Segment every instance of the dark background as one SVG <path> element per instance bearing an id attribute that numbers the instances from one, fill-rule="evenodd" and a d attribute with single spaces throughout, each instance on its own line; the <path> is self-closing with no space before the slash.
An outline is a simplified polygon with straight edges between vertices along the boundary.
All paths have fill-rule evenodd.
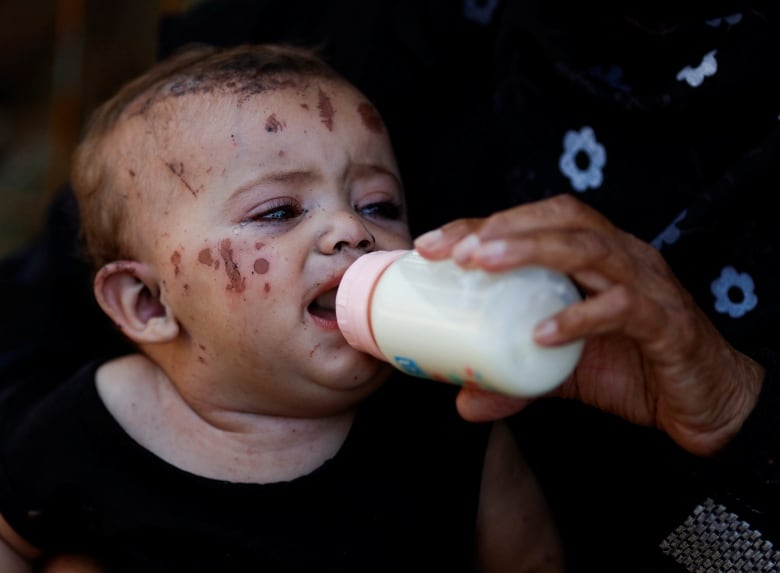
<path id="1" fill-rule="evenodd" d="M 196 4 L 194 0 L 1 0 L 0 5 L 0 256 L 12 251 L 28 240 L 40 227 L 44 210 L 56 188 L 67 179 L 67 165 L 83 119 L 96 103 L 106 97 L 120 84 L 145 69 L 156 58 L 159 23 L 163 17 L 183 11 Z"/>

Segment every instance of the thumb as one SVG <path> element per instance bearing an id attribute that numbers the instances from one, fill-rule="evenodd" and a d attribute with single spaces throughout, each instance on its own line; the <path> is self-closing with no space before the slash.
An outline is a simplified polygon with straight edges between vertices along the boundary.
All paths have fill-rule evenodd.
<path id="1" fill-rule="evenodd" d="M 477 422 L 496 421 L 518 412 L 527 406 L 533 399 L 516 397 L 488 391 L 473 387 L 464 387 L 458 393 L 456 399 L 456 407 L 461 417 L 468 421 Z"/>

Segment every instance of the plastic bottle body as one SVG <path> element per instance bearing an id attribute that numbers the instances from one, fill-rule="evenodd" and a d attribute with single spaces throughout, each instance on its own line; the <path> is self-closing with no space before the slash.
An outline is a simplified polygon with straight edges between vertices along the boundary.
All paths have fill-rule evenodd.
<path id="1" fill-rule="evenodd" d="M 396 251 L 392 254 L 372 253 L 364 256 L 345 275 L 337 297 L 337 318 L 348 342 L 359 349 L 372 353 L 411 375 L 459 384 L 475 384 L 490 390 L 518 396 L 535 396 L 552 389 L 566 378 L 575 367 L 584 344 L 580 341 L 553 348 L 538 346 L 531 337 L 535 324 L 581 298 L 569 279 L 560 273 L 539 267 L 528 267 L 497 273 L 463 269 L 450 260 L 432 262 L 423 258 L 415 251 Z M 363 286 L 355 287 L 353 274 L 362 274 Z M 377 256 L 374 266 L 363 258 Z M 367 313 L 365 322 L 355 318 L 361 313 Z M 354 331 L 361 328 L 365 331 L 356 337 Z"/>

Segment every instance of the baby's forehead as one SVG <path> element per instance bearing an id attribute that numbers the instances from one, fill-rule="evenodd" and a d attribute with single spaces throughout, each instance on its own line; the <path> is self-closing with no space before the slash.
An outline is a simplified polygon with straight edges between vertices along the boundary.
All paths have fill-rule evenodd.
<path id="1" fill-rule="evenodd" d="M 354 94 L 357 90 L 344 79 L 337 77 L 283 72 L 285 73 L 260 74 L 253 77 L 247 77 L 243 75 L 187 76 L 173 78 L 148 90 L 129 105 L 124 114 L 127 119 L 136 116 L 152 116 L 158 114 L 169 114 L 173 111 L 189 111 L 200 106 L 216 103 L 233 103 L 242 104 L 258 98 L 280 95 L 304 97 L 314 89 L 320 89 L 325 86 L 342 94 Z"/>
<path id="2" fill-rule="evenodd" d="M 266 131 L 274 131 L 284 124 L 289 126 L 298 121 L 313 121 L 321 123 L 331 130 L 347 116 L 359 117 L 363 124 L 374 134 L 382 134 L 384 127 L 379 113 L 355 87 L 343 80 L 324 77 L 288 77 L 272 83 L 214 86 L 208 87 L 200 84 L 174 83 L 144 103 L 133 113 L 126 115 L 125 127 L 119 126 L 134 141 L 132 145 L 142 145 L 144 140 L 166 147 L 173 145 L 187 146 L 189 142 L 181 140 L 186 135 L 213 135 L 225 130 L 239 129 L 248 122 L 253 123 L 258 114 L 267 119 Z"/>
<path id="3" fill-rule="evenodd" d="M 288 74 L 272 82 L 217 85 L 179 80 L 168 85 L 138 103 L 138 108 L 127 114 L 114 130 L 113 149 L 125 160 L 134 159 L 139 163 L 148 162 L 142 169 L 147 171 L 164 164 L 158 158 L 179 154 L 199 156 L 217 140 L 237 146 L 244 128 L 253 129 L 259 126 L 261 131 L 271 133 L 286 131 L 294 125 L 322 124 L 329 132 L 338 133 L 340 125 L 349 116 L 371 136 L 384 136 L 384 125 L 378 112 L 356 87 L 341 78 L 292 76 Z M 226 134 L 231 134 L 230 138 L 221 138 Z"/>

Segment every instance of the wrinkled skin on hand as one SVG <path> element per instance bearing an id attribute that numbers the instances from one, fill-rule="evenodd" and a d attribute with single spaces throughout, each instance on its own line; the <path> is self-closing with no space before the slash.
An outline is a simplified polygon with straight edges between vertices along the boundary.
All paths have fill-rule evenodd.
<path id="1" fill-rule="evenodd" d="M 584 292 L 585 298 L 536 327 L 536 342 L 545 345 L 558 345 L 583 337 L 586 341 L 582 357 L 573 374 L 549 395 L 577 399 L 637 424 L 655 426 L 668 434 L 679 446 L 696 455 L 708 456 L 717 452 L 735 436 L 756 403 L 764 375 L 763 368 L 747 356 L 738 352 L 723 338 L 669 268 L 659 252 L 646 243 L 612 225 L 605 217 L 570 195 L 562 195 L 502 211 L 484 219 L 459 219 L 419 238 L 415 245 L 422 255 L 436 260 L 451 256 L 463 266 L 497 271 L 529 264 L 547 266 L 568 274 Z M 466 387 L 460 391 L 456 403 L 463 418 L 476 421 L 501 418 L 521 410 L 530 400 L 499 395 Z"/>

